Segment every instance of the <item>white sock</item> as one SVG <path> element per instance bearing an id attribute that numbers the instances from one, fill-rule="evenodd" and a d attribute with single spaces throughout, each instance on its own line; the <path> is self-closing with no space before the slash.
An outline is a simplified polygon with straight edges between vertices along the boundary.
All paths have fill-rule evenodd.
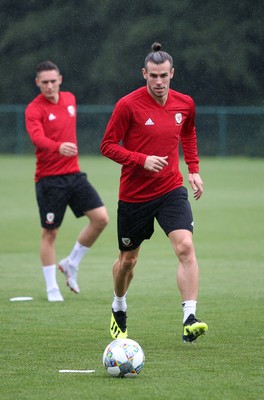
<path id="1" fill-rule="evenodd" d="M 125 295 L 121 297 L 116 296 L 115 292 L 114 295 L 114 299 L 112 304 L 112 308 L 115 312 L 120 311 L 124 311 L 124 313 L 127 309 L 127 305 L 126 300 L 127 293 L 125 293 Z"/>
<path id="2" fill-rule="evenodd" d="M 78 266 L 85 254 L 88 252 L 89 248 L 82 245 L 77 241 L 74 246 L 72 251 L 68 257 L 69 262 L 72 267 L 77 268 L 78 268 Z"/>
<path id="3" fill-rule="evenodd" d="M 196 309 L 197 301 L 193 300 L 187 300 L 189 301 L 184 301 L 182 304 L 184 316 L 183 314 L 183 324 L 186 321 L 190 314 L 196 315 Z"/>
<path id="4" fill-rule="evenodd" d="M 59 289 L 56 278 L 56 265 L 54 264 L 55 265 L 43 266 L 42 268 L 46 284 L 46 290 L 47 292 L 53 289 Z"/>

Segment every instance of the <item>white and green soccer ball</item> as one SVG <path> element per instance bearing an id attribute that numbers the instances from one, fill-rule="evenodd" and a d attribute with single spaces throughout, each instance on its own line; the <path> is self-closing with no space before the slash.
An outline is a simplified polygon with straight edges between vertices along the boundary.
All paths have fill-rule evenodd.
<path id="1" fill-rule="evenodd" d="M 129 378 L 136 377 L 141 371 L 144 366 L 145 358 L 144 353 L 140 345 L 135 341 L 131 339 L 125 338 L 127 339 L 117 339 L 111 342 L 105 349 L 103 356 L 103 364 L 106 370 L 111 376 L 116 377 L 124 377 Z"/>

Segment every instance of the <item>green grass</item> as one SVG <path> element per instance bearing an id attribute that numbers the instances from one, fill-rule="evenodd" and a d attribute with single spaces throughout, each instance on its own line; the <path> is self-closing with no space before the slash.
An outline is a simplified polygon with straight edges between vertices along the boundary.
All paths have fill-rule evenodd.
<path id="1" fill-rule="evenodd" d="M 33 183 L 34 157 L 0 156 L 0 274 L 1 282 L 0 363 L 1 375 L 0 400 L 20 400 L 125 399 L 152 400 L 157 399 L 234 400 L 241 399 L 254 400 L 263 399 L 264 387 L 263 347 L 264 341 L 263 303 L 264 299 L 264 248 L 263 244 L 264 228 L 263 220 L 264 202 L 263 180 L 264 164 L 262 159 L 201 159 L 201 175 L 205 184 L 205 193 L 199 202 L 191 201 L 195 218 L 194 240 L 200 267 L 200 285 L 198 315 L 208 323 L 210 331 L 193 345 L 184 345 L 181 340 L 182 328 L 181 300 L 176 285 L 176 259 L 168 241 L 158 226 L 152 239 L 144 243 L 128 297 L 128 318 L 129 336 L 141 343 L 146 355 L 146 364 L 138 378 L 131 380 L 110 378 L 104 370 L 101 359 L 105 347 L 111 341 L 108 331 L 113 290 L 111 268 L 118 253 L 116 238 L 116 209 L 119 173 L 119 166 L 104 158 L 82 157 L 81 165 L 102 196 L 110 214 L 110 224 L 81 264 L 79 273 L 80 295 L 72 294 L 65 285 L 63 275 L 58 273 L 58 280 L 65 299 L 64 303 L 48 304 L 38 254 L 40 228 Z M 57 259 L 68 254 L 86 219 L 76 220 L 69 210 L 57 241 Z M 95 369 L 95 373 L 82 375 L 58 373 L 60 369 Z M 33 302 L 10 302 L 9 298 L 17 296 L 33 296 Z M 183 166 L 184 176 L 187 169 Z"/>

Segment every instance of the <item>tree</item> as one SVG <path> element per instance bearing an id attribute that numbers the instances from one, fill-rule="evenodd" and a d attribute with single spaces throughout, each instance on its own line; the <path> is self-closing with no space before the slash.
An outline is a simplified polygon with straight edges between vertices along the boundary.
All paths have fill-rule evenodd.
<path id="1" fill-rule="evenodd" d="M 28 103 L 37 93 L 34 82 L 34 74 L 37 63 L 49 58 L 60 66 L 65 82 L 63 88 L 73 91 L 77 96 L 79 103 L 92 104 L 113 104 L 121 96 L 143 84 L 141 69 L 146 55 L 154 41 L 160 41 L 164 49 L 174 57 L 176 73 L 172 84 L 175 89 L 191 94 L 199 105 L 263 104 L 263 57 L 263 6 L 261 1 L 256 0 L 253 6 L 250 0 L 225 0 L 217 3 L 207 0 L 201 3 L 193 0 L 168 0 L 163 2 L 156 0 L 84 0 L 73 3 L 68 0 L 33 0 L 26 2 L 11 0 L 1 0 L 0 22 L 2 27 L 0 46 L 0 71 L 2 79 L 0 90 L 0 103 Z"/>

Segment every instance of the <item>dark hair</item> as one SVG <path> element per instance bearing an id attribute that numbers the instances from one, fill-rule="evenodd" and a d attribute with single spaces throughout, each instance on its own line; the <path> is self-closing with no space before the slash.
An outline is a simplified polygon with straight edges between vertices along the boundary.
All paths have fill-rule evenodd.
<path id="1" fill-rule="evenodd" d="M 55 70 L 60 74 L 60 71 L 56 64 L 50 61 L 44 61 L 39 64 L 38 65 L 36 71 L 37 76 L 40 73 L 44 71 L 48 71 Z"/>
<path id="2" fill-rule="evenodd" d="M 165 61 L 169 61 L 172 69 L 173 65 L 173 60 L 171 56 L 166 52 L 161 50 L 162 49 L 162 45 L 159 43 L 156 42 L 152 44 L 151 49 L 152 51 L 146 56 L 145 60 L 145 64 L 144 65 L 146 70 L 147 68 L 147 63 L 150 62 L 157 64 L 161 64 L 165 62 Z"/>

